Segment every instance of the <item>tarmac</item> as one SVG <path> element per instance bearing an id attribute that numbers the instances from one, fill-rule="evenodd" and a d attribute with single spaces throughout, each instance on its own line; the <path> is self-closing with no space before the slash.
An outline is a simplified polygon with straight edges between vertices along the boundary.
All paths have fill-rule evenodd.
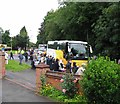
<path id="1" fill-rule="evenodd" d="M 20 72 L 16 72 L 6 71 L 6 76 L 2 79 L 0 81 L 0 85 L 3 85 L 1 86 L 0 87 L 0 100 L 3 100 L 0 102 L 23 102 L 21 103 L 25 102 L 27 103 L 28 102 L 33 102 L 33 104 L 36 102 L 41 103 L 49 103 L 53 104 L 54 103 L 59 103 L 47 97 L 36 94 L 36 71 L 32 69 L 28 69 Z"/>
<path id="2" fill-rule="evenodd" d="M 2 102 L 42 102 L 40 103 L 45 102 L 49 102 L 47 103 L 52 102 L 53 102 L 53 101 L 45 97 L 36 95 L 35 92 L 34 92 L 19 85 L 8 80 L 3 79 L 2 84 Z"/>
<path id="3" fill-rule="evenodd" d="M 2 80 L 2 102 L 42 102 L 40 103 L 44 102 L 53 103 L 54 101 L 46 97 L 42 96 L 36 94 L 35 83 L 35 70 L 30 69 L 20 72 L 16 72 L 14 73 L 9 71 L 9 72 L 7 71 L 6 75 Z"/>

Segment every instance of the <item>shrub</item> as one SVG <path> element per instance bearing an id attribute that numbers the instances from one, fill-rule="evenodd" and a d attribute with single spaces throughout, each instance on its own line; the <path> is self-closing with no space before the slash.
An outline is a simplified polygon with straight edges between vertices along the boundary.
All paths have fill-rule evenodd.
<path id="1" fill-rule="evenodd" d="M 48 84 L 47 84 L 43 86 L 42 86 L 40 90 L 40 94 L 41 94 L 45 96 L 49 96 L 52 92 L 53 94 L 53 90 L 54 90 L 52 86 Z"/>
<path id="2" fill-rule="evenodd" d="M 68 97 L 73 98 L 78 90 L 78 89 L 75 85 L 75 84 L 77 81 L 78 80 L 74 79 L 74 76 L 72 74 L 66 73 L 61 80 L 62 92 L 65 93 Z"/>
<path id="3" fill-rule="evenodd" d="M 41 82 L 41 86 L 44 87 L 46 84 L 46 76 L 42 74 L 40 77 Z"/>
<path id="4" fill-rule="evenodd" d="M 58 101 L 59 102 L 63 102 L 61 104 L 65 102 L 66 103 L 76 103 L 74 104 L 85 103 L 86 104 L 87 102 L 87 101 L 85 97 L 81 95 L 77 95 L 77 94 L 72 98 L 70 98 L 60 91 L 56 89 L 50 85 L 46 84 L 48 85 L 46 85 L 40 90 L 40 94 L 44 96 L 47 96 L 55 100 L 55 102 Z"/>
<path id="5" fill-rule="evenodd" d="M 46 79 L 45 75 L 42 75 L 40 78 L 42 87 L 41 87 L 40 91 L 40 95 L 47 96 L 55 100 L 56 103 L 56 101 L 61 102 L 70 103 L 74 102 L 73 103 L 75 102 L 76 104 L 81 102 L 86 103 L 87 103 L 87 101 L 85 97 L 81 95 L 77 95 L 76 93 L 77 89 L 75 86 L 76 81 L 79 81 L 76 79 L 74 79 L 73 75 L 69 74 L 65 74 L 67 75 L 63 76 L 63 79 L 61 79 L 62 85 L 63 83 L 63 88 L 66 88 L 68 92 L 69 91 L 73 91 L 68 93 L 63 93 L 62 91 L 58 90 L 49 84 L 46 83 Z M 72 95 L 72 99 L 71 97 Z"/>
<path id="6" fill-rule="evenodd" d="M 119 100 L 120 94 L 120 66 L 113 61 L 109 61 L 111 60 L 109 58 L 99 57 L 95 60 L 91 60 L 87 67 L 87 68 L 84 73 L 83 78 L 80 82 L 81 86 L 82 85 L 84 92 L 85 95 L 90 103 L 103 104 L 111 103 L 120 104 L 120 98 Z"/>

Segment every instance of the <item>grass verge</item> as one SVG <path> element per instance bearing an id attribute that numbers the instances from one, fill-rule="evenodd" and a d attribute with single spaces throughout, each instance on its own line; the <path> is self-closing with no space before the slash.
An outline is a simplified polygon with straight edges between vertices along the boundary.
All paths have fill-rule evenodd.
<path id="1" fill-rule="evenodd" d="M 32 66 L 29 65 L 24 63 L 21 64 L 23 65 L 19 65 L 19 61 L 13 60 L 9 60 L 8 64 L 6 66 L 6 70 L 11 70 L 9 71 L 17 72 L 28 69 Z"/>

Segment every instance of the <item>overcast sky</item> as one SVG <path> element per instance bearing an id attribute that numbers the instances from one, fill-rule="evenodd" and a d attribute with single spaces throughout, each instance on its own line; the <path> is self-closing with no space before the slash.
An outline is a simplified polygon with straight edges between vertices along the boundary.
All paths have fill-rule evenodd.
<path id="1" fill-rule="evenodd" d="M 47 12 L 51 10 L 52 9 L 56 10 L 58 7 L 58 0 L 0 0 L 0 27 L 2 27 L 4 31 L 5 30 L 9 30 L 10 28 L 10 32 L 12 36 L 14 36 L 18 34 L 19 34 L 21 28 L 24 26 L 26 27 L 28 34 L 30 38 L 30 42 L 31 41 L 35 43 L 37 40 L 36 35 L 37 37 L 38 31 L 38 27 L 39 29 L 40 25 L 43 21 L 44 16 L 48 13 Z"/>

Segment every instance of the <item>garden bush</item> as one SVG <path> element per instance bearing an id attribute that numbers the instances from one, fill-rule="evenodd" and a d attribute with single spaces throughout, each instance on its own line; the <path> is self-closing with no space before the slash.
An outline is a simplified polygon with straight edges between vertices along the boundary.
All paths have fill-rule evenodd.
<path id="1" fill-rule="evenodd" d="M 61 92 L 63 91 L 58 90 L 50 85 L 48 84 L 47 83 L 44 87 L 43 86 L 41 90 L 40 88 L 40 95 L 46 96 L 53 99 L 56 103 L 56 101 L 61 102 L 63 102 L 60 104 L 65 103 L 75 103 L 76 104 L 83 103 L 87 104 L 87 101 L 85 97 L 81 95 L 76 94 L 73 98 L 71 98 L 67 96 L 65 96 L 67 95 Z"/>
<path id="2" fill-rule="evenodd" d="M 78 80 L 74 78 L 74 76 L 72 74 L 68 73 L 66 73 L 60 81 L 61 81 L 61 84 L 63 93 L 65 93 L 68 97 L 73 98 L 78 91 L 78 89 L 75 85 L 75 82 L 76 84 Z"/>
<path id="3" fill-rule="evenodd" d="M 69 89 L 68 91 L 70 92 L 66 93 L 61 92 L 63 91 L 58 90 L 51 85 L 46 83 L 46 79 L 45 75 L 42 75 L 40 78 L 41 82 L 40 95 L 46 96 L 51 98 L 56 101 L 64 103 L 73 103 L 77 104 L 82 103 L 87 103 L 87 98 L 86 100 L 85 96 L 77 94 L 76 93 L 77 90 L 76 89 L 74 85 L 75 84 L 77 80 L 75 79 L 74 79 L 73 75 L 68 74 L 64 76 L 63 76 L 64 84 L 63 81 L 61 83 L 63 84 L 63 88 L 68 89 Z M 71 82 L 72 80 L 72 84 Z M 71 97 L 72 95 L 72 99 Z M 69 95 L 71 96 L 68 96 Z"/>
<path id="4" fill-rule="evenodd" d="M 99 57 L 95 60 L 91 60 L 88 65 L 84 73 L 83 78 L 80 82 L 81 85 L 83 89 L 84 93 L 88 100 L 90 104 L 94 103 L 99 104 L 112 104 L 110 103 L 120 104 L 120 65 L 119 65 L 115 62 L 114 61 L 110 61 L 110 60 L 107 56 L 106 58 L 104 57 Z"/>
<path id="5" fill-rule="evenodd" d="M 46 76 L 42 74 L 40 77 L 41 82 L 41 86 L 44 87 L 46 84 Z"/>

